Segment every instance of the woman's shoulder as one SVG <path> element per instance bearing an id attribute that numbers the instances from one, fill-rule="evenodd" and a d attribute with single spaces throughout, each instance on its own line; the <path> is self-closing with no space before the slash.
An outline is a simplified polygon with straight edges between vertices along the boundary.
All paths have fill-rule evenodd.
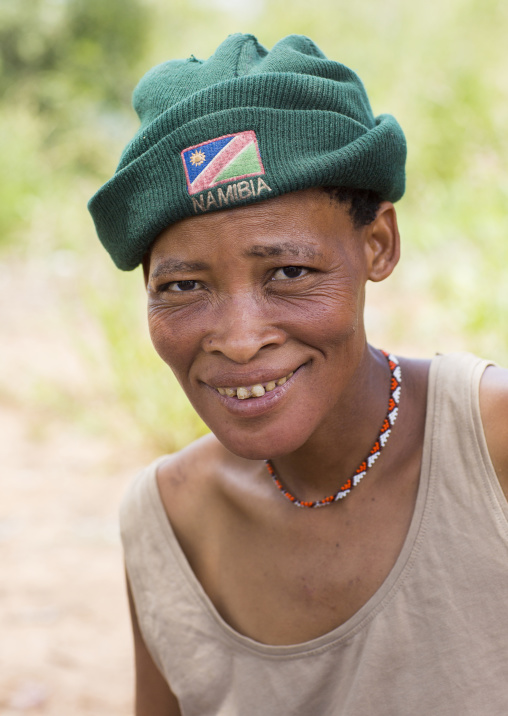
<path id="1" fill-rule="evenodd" d="M 242 491 L 241 486 L 249 485 L 253 481 L 248 479 L 259 472 L 259 462 L 244 459 L 233 454 L 222 445 L 214 435 L 210 433 L 177 452 L 164 457 L 157 466 L 157 483 L 162 503 L 175 532 L 180 533 L 204 533 L 214 520 L 219 519 L 225 508 L 226 503 L 230 502 L 232 493 Z"/>
<path id="2" fill-rule="evenodd" d="M 248 470 L 256 462 L 239 457 L 227 450 L 213 434 L 209 433 L 191 443 L 180 451 L 167 455 L 160 459 L 157 468 L 157 480 L 160 490 L 170 491 L 175 497 L 177 493 L 192 493 L 195 498 L 200 491 L 210 496 L 213 492 L 222 489 L 224 480 L 232 473 Z"/>

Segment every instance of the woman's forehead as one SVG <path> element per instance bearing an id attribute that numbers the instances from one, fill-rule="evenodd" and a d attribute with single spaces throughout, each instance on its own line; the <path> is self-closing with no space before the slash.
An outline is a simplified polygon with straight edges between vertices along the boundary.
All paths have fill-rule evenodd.
<path id="1" fill-rule="evenodd" d="M 153 244 L 152 259 L 163 260 L 165 256 L 178 254 L 209 253 L 225 248 L 247 258 L 264 257 L 312 258 L 321 253 L 328 242 L 342 239 L 355 233 L 346 205 L 338 204 L 322 191 L 313 189 L 292 193 L 261 203 L 184 219 L 172 225 L 162 232 Z"/>

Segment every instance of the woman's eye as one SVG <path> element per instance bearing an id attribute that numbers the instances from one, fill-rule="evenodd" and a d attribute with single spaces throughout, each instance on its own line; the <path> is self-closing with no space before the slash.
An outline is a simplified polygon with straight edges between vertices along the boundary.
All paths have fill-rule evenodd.
<path id="1" fill-rule="evenodd" d="M 176 292 L 180 292 L 191 291 L 200 286 L 199 282 L 195 280 L 183 280 L 181 281 L 177 281 L 166 284 L 165 289 L 171 291 Z"/>
<path id="2" fill-rule="evenodd" d="M 273 278 L 275 280 L 287 279 L 291 279 L 298 278 L 308 273 L 308 269 L 300 266 L 287 266 L 279 269 L 274 273 Z"/>

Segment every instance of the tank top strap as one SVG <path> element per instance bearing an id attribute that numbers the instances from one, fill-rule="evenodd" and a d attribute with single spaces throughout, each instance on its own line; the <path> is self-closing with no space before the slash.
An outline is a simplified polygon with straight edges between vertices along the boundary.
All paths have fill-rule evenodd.
<path id="1" fill-rule="evenodd" d="M 468 420 L 475 411 L 479 409 L 478 397 L 480 380 L 486 367 L 492 364 L 490 361 L 484 360 L 470 353 L 462 352 L 456 352 L 447 354 L 437 354 L 431 365 L 431 384 L 434 389 L 434 395 L 429 396 L 430 400 L 434 399 L 438 406 L 453 403 L 456 410 L 462 413 L 464 420 Z"/>
<path id="2" fill-rule="evenodd" d="M 477 510 L 478 519 L 485 519 L 485 509 L 496 518 L 506 534 L 507 505 L 489 455 L 480 414 L 479 391 L 481 378 L 486 368 L 493 363 L 468 353 L 451 353 L 436 356 L 431 366 L 427 409 L 431 422 L 426 440 L 430 441 L 431 462 L 430 469 L 432 496 L 444 509 L 437 508 L 437 512 L 459 514 L 451 508 L 456 504 L 468 505 L 468 510 Z M 473 519 L 473 512 L 468 513 Z"/>

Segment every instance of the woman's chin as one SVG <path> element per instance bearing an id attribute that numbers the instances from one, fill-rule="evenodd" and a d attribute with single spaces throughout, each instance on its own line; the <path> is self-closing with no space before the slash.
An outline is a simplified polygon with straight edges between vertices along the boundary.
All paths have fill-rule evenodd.
<path id="1" fill-rule="evenodd" d="M 255 439 L 257 438 L 253 435 L 247 437 L 238 437 L 230 435 L 225 435 L 219 431 L 215 433 L 218 440 L 232 453 L 247 460 L 264 460 L 278 457 L 292 453 L 303 445 L 307 436 L 296 439 L 293 435 L 291 439 L 283 439 L 281 435 L 277 436 L 271 435 L 268 437 Z"/>

